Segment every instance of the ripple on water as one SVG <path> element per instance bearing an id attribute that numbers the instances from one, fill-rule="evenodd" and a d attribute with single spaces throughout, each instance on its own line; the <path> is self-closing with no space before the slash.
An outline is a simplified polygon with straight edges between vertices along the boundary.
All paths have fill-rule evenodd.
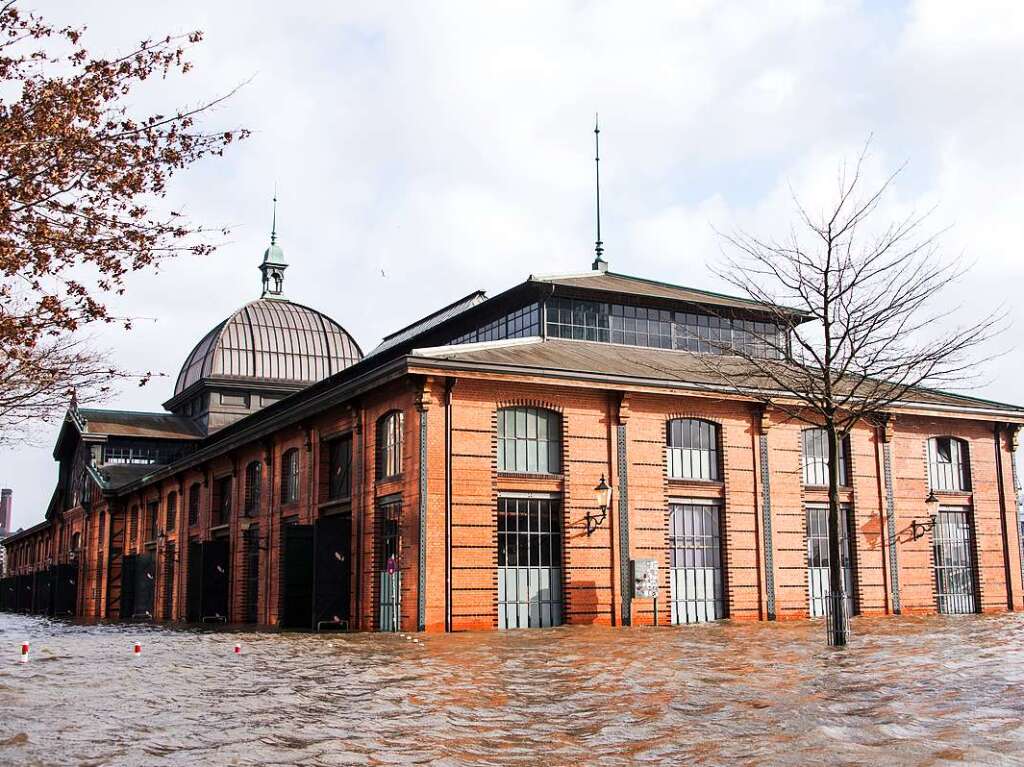
<path id="1" fill-rule="evenodd" d="M 1024 764 L 1024 615 L 856 620 L 854 645 L 844 651 L 824 647 L 821 624 L 721 624 L 658 630 L 624 630 L 584 627 L 540 631 L 426 636 L 418 644 L 398 636 L 291 634 L 178 630 L 147 626 L 82 625 L 0 614 L 0 764 L 194 765 L 215 764 L 376 765 L 380 764 L 499 765 L 572 764 L 602 765 L 675 763 L 796 765 L 828 759 L 838 764 Z M 16 662 L 22 639 L 33 644 L 30 664 Z M 141 659 L 130 657 L 135 640 L 144 645 Z"/>

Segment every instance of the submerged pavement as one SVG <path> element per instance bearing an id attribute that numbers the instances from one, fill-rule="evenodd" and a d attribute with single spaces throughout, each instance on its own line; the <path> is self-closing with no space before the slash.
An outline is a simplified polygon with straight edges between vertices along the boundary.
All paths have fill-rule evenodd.
<path id="1" fill-rule="evenodd" d="M 822 763 L 851 765 L 1024 764 L 1024 615 L 854 619 L 854 643 L 844 651 L 826 647 L 821 623 L 711 624 L 652 630 L 573 627 L 528 631 L 434 635 L 324 635 L 194 631 L 142 626 L 79 625 L 0 613 L 0 765 L 354 765 L 387 764 L 496 765 L 752 764 L 795 765 Z M 19 664 L 21 641 L 30 641 L 30 663 Z"/>

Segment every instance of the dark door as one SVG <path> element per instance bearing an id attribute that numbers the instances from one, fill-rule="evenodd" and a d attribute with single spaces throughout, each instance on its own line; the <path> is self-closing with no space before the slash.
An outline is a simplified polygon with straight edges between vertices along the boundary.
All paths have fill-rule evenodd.
<path id="1" fill-rule="evenodd" d="M 191 623 L 197 623 L 201 621 L 202 615 L 201 610 L 202 596 L 203 560 L 203 548 L 201 543 L 197 541 L 189 541 L 187 551 L 186 615 L 186 620 Z"/>
<path id="2" fill-rule="evenodd" d="M 155 557 L 151 551 L 137 556 L 134 571 L 135 580 L 134 595 L 134 609 L 127 615 L 127 619 L 152 619 L 154 614 L 155 580 L 156 576 Z"/>
<path id="3" fill-rule="evenodd" d="M 32 612 L 39 614 L 50 615 L 51 582 L 49 569 L 37 571 L 34 575 L 33 596 Z"/>
<path id="4" fill-rule="evenodd" d="M 76 610 L 77 598 L 77 586 L 78 566 L 73 564 L 62 564 L 54 567 L 52 584 L 54 611 L 54 616 L 73 616 Z"/>
<path id="5" fill-rule="evenodd" d="M 122 604 L 121 593 L 124 586 L 123 577 L 123 568 L 125 537 L 125 513 L 110 515 L 110 536 L 107 581 L 107 616 L 114 619 L 129 620 L 132 616 L 120 610 Z"/>
<path id="6" fill-rule="evenodd" d="M 229 614 L 230 575 L 229 560 L 229 539 L 220 539 L 203 543 L 202 564 L 202 576 L 201 621 L 228 620 Z"/>
<path id="7" fill-rule="evenodd" d="M 13 609 L 12 600 L 14 593 L 14 586 L 12 578 L 4 578 L 0 580 L 0 611 L 10 611 Z"/>
<path id="8" fill-rule="evenodd" d="M 282 579 L 281 626 L 285 628 L 313 628 L 314 560 L 314 528 L 310 525 L 288 525 L 282 529 L 283 540 Z"/>
<path id="9" fill-rule="evenodd" d="M 122 584 L 120 598 L 120 619 L 125 621 L 130 620 L 134 612 L 135 598 L 137 555 L 132 554 L 122 557 L 121 574 Z"/>
<path id="10" fill-rule="evenodd" d="M 351 516 L 330 516 L 318 520 L 315 527 L 315 556 L 313 627 L 318 630 L 322 623 L 348 627 L 351 586 Z"/>
<path id="11" fill-rule="evenodd" d="M 33 604 L 33 576 L 29 574 L 18 576 L 18 600 L 17 609 L 21 612 L 30 612 Z"/>

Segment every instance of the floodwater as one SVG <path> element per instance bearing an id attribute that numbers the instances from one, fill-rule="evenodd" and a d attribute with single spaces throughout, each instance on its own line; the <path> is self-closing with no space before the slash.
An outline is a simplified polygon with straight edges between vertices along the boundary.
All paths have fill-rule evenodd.
<path id="1" fill-rule="evenodd" d="M 400 635 L 318 635 L 189 631 L 142 626 L 76 625 L 0 613 L 0 765 L 361 765 L 406 764 L 469 765 L 780 764 L 876 765 L 1024 764 L 1024 615 L 854 620 L 855 643 L 845 651 L 826 648 L 821 623 L 719 624 L 653 630 L 568 627 L 547 630 L 419 636 L 417 643 Z M 31 662 L 17 662 L 23 638 L 31 642 Z M 140 659 L 131 657 L 135 639 L 143 645 Z"/>

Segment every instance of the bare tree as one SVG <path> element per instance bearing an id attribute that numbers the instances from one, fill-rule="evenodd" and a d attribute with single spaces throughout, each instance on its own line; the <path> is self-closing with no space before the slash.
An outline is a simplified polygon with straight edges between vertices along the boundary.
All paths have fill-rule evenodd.
<path id="1" fill-rule="evenodd" d="M 794 196 L 799 223 L 784 239 L 763 239 L 748 233 L 723 234 L 723 260 L 714 266 L 715 273 L 750 298 L 763 304 L 783 333 L 753 333 L 752 344 L 730 346 L 731 362 L 726 356 L 703 355 L 705 363 L 731 386 L 796 420 L 825 430 L 828 462 L 829 641 L 840 646 L 848 642 L 849 626 L 841 567 L 839 481 L 840 444 L 859 421 L 877 422 L 885 411 L 925 387 L 960 388 L 975 376 L 978 349 L 999 330 L 1004 316 L 998 312 L 973 323 L 956 325 L 957 307 L 937 305 L 936 297 L 965 272 L 959 260 L 942 258 L 937 246 L 937 233 L 923 231 L 929 215 L 913 213 L 879 227 L 871 220 L 902 168 L 865 193 L 864 173 L 865 148 L 852 168 L 840 167 L 835 200 L 822 212 L 813 214 Z M 755 382 L 737 376 L 736 355 Z"/>

